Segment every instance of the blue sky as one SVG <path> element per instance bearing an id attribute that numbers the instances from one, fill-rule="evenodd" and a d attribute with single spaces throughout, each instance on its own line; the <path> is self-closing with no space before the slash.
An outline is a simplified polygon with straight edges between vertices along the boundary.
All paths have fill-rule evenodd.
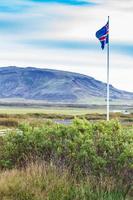
<path id="1" fill-rule="evenodd" d="M 37 2 L 44 3 L 56 3 L 70 5 L 75 5 L 76 7 L 76 5 L 80 6 L 87 5 L 93 5 L 96 3 L 92 1 L 80 0 L 30 0 L 33 2 L 39 3 Z"/>
<path id="2" fill-rule="evenodd" d="M 126 0 L 121 1 L 119 0 L 11 0 L 0 0 L 0 36 L 1 40 L 0 45 L 0 60 L 1 62 L 0 67 L 12 65 L 19 66 L 30 66 L 63 70 L 77 72 L 89 75 L 106 82 L 106 48 L 103 52 L 100 48 L 99 42 L 95 36 L 95 32 L 107 22 L 107 16 L 110 15 L 110 83 L 118 88 L 127 90 L 133 92 L 132 76 L 133 72 L 133 29 L 131 25 L 133 16 L 133 0 L 129 0 L 128 5 Z"/>

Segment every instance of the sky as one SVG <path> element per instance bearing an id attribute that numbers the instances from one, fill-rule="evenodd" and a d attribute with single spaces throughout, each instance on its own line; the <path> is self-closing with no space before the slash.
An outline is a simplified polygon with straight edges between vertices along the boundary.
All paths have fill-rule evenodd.
<path id="1" fill-rule="evenodd" d="M 110 18 L 110 83 L 117 88 L 133 92 L 133 28 L 132 24 L 133 14 L 133 0 L 0 0 L 0 67 L 8 66 L 33 67 L 56 69 L 61 70 L 75 72 L 88 75 L 104 82 L 106 82 L 107 76 L 107 49 L 101 50 L 100 44 L 98 40 L 95 36 L 96 31 L 105 25 L 109 14 Z"/>

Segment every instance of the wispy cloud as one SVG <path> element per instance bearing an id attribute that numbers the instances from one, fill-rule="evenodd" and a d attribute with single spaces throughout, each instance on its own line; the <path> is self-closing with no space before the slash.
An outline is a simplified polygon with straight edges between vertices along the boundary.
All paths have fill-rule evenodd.
<path id="1" fill-rule="evenodd" d="M 41 48 L 56 49 L 76 50 L 89 51 L 94 51 L 92 50 L 98 51 L 100 47 L 100 43 L 98 42 L 89 42 L 88 40 L 84 41 L 82 41 L 76 40 L 78 41 L 70 40 L 53 40 L 37 39 L 38 40 L 34 39 L 36 40 L 25 40 L 25 45 L 34 46 L 32 47 L 39 48 L 37 47 Z M 130 56 L 132 57 L 133 53 L 133 43 L 124 43 L 112 42 L 110 46 L 111 52 L 115 54 L 117 53 Z"/>
<path id="2" fill-rule="evenodd" d="M 125 0 L 104 0 L 104 3 L 109 6 L 113 8 L 114 9 L 120 9 L 124 11 L 129 11 L 127 12 L 132 11 L 133 11 L 133 0 L 127 0 L 129 1 Z"/>

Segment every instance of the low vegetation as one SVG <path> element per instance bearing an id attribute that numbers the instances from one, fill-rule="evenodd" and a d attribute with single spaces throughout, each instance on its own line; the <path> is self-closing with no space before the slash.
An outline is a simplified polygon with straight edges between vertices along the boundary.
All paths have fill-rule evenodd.
<path id="1" fill-rule="evenodd" d="M 3 137 L 0 138 L 0 166 L 1 170 L 0 177 L 0 199 L 7 200 L 46 200 L 76 200 L 80 199 L 87 200 L 122 200 L 132 198 L 133 172 L 133 128 L 123 128 L 118 121 L 112 120 L 109 122 L 102 121 L 94 123 L 91 123 L 84 119 L 75 119 L 72 124 L 68 126 L 60 124 L 56 124 L 51 121 L 47 121 L 43 123 L 24 123 L 19 125 L 17 129 L 11 130 Z"/>
<path id="2" fill-rule="evenodd" d="M 52 113 L 54 114 L 48 113 L 34 113 L 20 114 L 16 114 L 14 109 L 14 114 L 4 114 L 0 113 L 0 127 L 3 128 L 18 127 L 19 124 L 27 122 L 27 121 L 32 124 L 44 124 L 44 121 L 49 120 L 49 119 L 54 121 L 57 120 L 61 120 L 63 121 L 68 120 L 72 120 L 76 118 L 74 117 L 77 117 L 81 119 L 87 119 L 87 120 L 92 122 L 104 120 L 106 119 L 106 114 L 93 113 L 89 114 L 76 114 L 74 115 L 70 114 Z M 110 113 L 110 118 L 119 120 L 123 125 L 128 126 L 132 126 L 133 124 L 133 113 L 129 114 L 114 113 Z"/>
<path id="3" fill-rule="evenodd" d="M 34 163 L 36 164 L 31 164 L 23 170 L 14 169 L 14 170 L 4 172 L 0 174 L 0 199 L 3 200 L 124 200 L 125 198 L 123 195 L 122 190 L 119 191 L 116 189 L 112 179 L 107 178 L 101 179 L 98 183 L 93 177 L 88 177 L 83 180 L 77 181 L 72 175 L 71 177 L 69 173 L 66 169 L 62 170 L 54 166 L 48 165 L 45 163 Z"/>

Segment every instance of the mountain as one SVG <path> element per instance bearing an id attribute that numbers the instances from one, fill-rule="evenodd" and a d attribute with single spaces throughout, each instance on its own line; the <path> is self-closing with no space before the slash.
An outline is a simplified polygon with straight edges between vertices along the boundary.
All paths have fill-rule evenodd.
<path id="1" fill-rule="evenodd" d="M 0 70 L 0 98 L 19 98 L 39 100 L 44 100 L 47 102 L 79 102 L 85 99 L 94 98 L 94 97 L 99 98 L 106 98 L 106 84 L 93 78 L 92 77 L 76 73 L 67 72 L 55 70 L 47 69 L 42 69 L 29 67 L 25 68 L 11 67 L 2 67 Z M 110 84 L 110 99 L 133 99 L 133 93 L 128 92 L 116 89 Z"/>

